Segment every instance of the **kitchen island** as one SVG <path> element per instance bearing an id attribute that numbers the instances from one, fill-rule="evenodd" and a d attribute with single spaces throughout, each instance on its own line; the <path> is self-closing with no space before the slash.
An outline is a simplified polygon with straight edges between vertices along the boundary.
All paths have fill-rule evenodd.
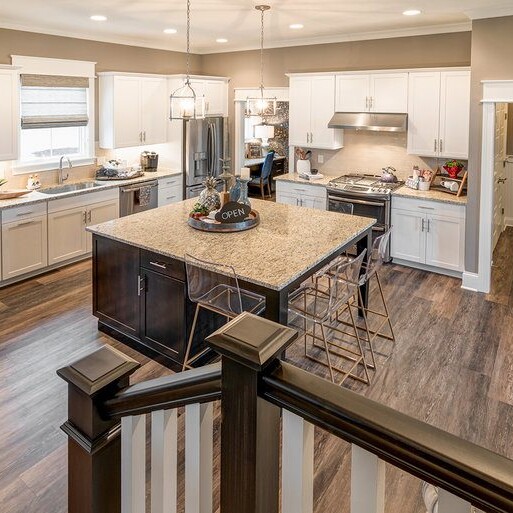
<path id="1" fill-rule="evenodd" d="M 265 317 L 283 324 L 287 323 L 288 293 L 334 258 L 356 243 L 360 250 L 369 246 L 371 238 L 372 219 L 286 205 L 260 200 L 252 200 L 252 207 L 260 212 L 260 225 L 251 230 L 235 233 L 213 233 L 197 231 L 187 224 L 188 215 L 196 200 L 192 199 L 175 204 L 90 227 L 93 237 L 93 310 L 99 321 L 99 328 L 140 350 L 146 349 L 158 355 L 163 363 L 172 365 L 182 362 L 195 305 L 188 301 L 184 260 L 184 254 L 188 253 L 200 259 L 213 261 L 234 267 L 241 287 L 262 294 L 266 299 Z M 200 321 L 195 346 L 200 346 L 204 337 L 226 321 L 204 311 L 205 315 Z"/>

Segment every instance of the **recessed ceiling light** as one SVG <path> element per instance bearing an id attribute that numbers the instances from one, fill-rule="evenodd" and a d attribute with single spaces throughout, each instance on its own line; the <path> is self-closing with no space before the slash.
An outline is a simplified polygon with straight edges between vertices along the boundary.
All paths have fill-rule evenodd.
<path id="1" fill-rule="evenodd" d="M 216 39 L 216 42 L 219 43 L 227 43 L 228 41 L 228 39 L 224 38 L 220 38 Z"/>
<path id="2" fill-rule="evenodd" d="M 93 15 L 89 17 L 91 18 L 90 19 L 94 21 L 106 21 L 107 19 L 107 17 L 103 15 Z"/>
<path id="3" fill-rule="evenodd" d="M 177 30 L 172 28 L 168 28 L 163 30 L 163 32 L 166 34 L 176 34 L 177 32 Z"/>
<path id="4" fill-rule="evenodd" d="M 410 9 L 412 10 L 407 10 L 402 13 L 403 15 L 408 16 L 413 16 L 421 14 L 421 11 L 416 9 Z"/>
<path id="5" fill-rule="evenodd" d="M 289 28 L 292 29 L 300 29 L 304 28 L 304 25 L 299 23 L 297 23 L 289 25 Z"/>

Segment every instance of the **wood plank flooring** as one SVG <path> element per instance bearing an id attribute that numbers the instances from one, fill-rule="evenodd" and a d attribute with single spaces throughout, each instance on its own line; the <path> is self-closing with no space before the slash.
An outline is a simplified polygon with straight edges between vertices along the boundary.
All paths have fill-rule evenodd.
<path id="1" fill-rule="evenodd" d="M 495 451 L 513 459 L 513 268 L 510 264 L 513 254 L 513 229 L 508 229 L 501 237 L 495 255 L 492 293 L 485 295 L 461 290 L 459 280 L 393 265 L 384 267 L 382 277 L 397 336 L 396 346 L 380 345 L 379 367 L 370 387 L 348 382 L 349 387 L 373 399 Z M 91 265 L 87 261 L 0 290 L 0 491 L 0 512 L 5 513 L 66 513 L 66 439 L 59 427 L 66 417 L 66 385 L 55 375 L 55 370 L 106 343 L 111 344 L 144 364 L 134 376 L 134 382 L 169 373 L 166 369 L 97 331 L 96 320 L 91 314 Z M 315 510 L 319 513 L 348 511 L 350 450 L 347 444 L 317 429 L 316 444 Z M 390 467 L 387 471 L 387 512 L 423 513 L 418 481 Z M 286 354 L 291 361 L 314 372 L 327 375 L 324 368 L 304 359 L 301 345 L 297 344 Z"/>

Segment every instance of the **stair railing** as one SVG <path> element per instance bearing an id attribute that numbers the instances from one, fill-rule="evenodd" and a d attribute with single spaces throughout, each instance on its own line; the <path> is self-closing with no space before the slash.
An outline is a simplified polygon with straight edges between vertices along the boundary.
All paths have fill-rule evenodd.
<path id="1" fill-rule="evenodd" d="M 138 367 L 137 362 L 107 346 L 57 372 L 69 383 L 69 420 L 62 426 L 69 439 L 69 513 L 146 513 L 146 470 L 150 471 L 151 513 L 175 513 L 177 509 L 177 408 L 185 407 L 185 513 L 213 513 L 212 490 L 212 402 L 221 400 L 220 512 L 226 513 L 314 513 L 314 429 L 320 428 L 352 444 L 351 487 L 351 513 L 383 513 L 385 501 L 385 463 L 391 464 L 437 488 L 438 513 L 471 513 L 477 508 L 490 513 L 513 512 L 513 461 L 417 420 L 281 361 L 278 357 L 297 336 L 294 330 L 250 314 L 242 314 L 209 337 L 209 343 L 222 357 L 222 363 L 130 386 L 129 377 Z M 147 465 L 146 444 L 146 415 L 151 415 L 151 463 Z"/>

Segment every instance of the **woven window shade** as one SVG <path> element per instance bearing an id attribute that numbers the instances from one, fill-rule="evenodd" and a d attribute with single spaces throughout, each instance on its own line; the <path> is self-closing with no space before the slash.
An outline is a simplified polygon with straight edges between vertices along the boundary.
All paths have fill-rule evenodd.
<path id="1" fill-rule="evenodd" d="M 69 127 L 84 126 L 88 125 L 88 95 L 89 79 L 81 77 L 49 76 L 44 75 L 21 75 L 21 129 Z"/>

